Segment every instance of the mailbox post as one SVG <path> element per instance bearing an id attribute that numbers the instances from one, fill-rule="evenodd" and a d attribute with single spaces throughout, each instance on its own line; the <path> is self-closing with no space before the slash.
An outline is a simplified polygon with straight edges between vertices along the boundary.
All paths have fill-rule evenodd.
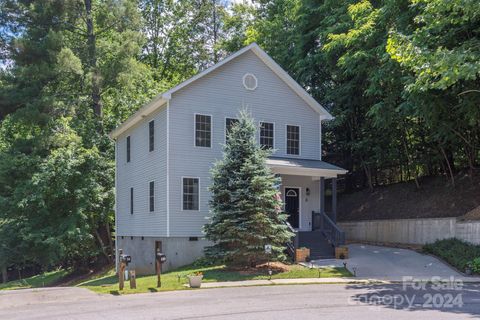
<path id="1" fill-rule="evenodd" d="M 272 245 L 268 244 L 266 244 L 264 248 L 265 248 L 265 253 L 268 257 L 267 267 L 268 267 L 269 280 L 271 280 L 272 272 L 271 268 L 270 267 L 270 263 L 272 251 Z"/>
<path id="2" fill-rule="evenodd" d="M 166 255 L 162 253 L 161 253 L 159 248 L 157 248 L 155 260 L 156 260 L 156 264 L 157 282 L 157 287 L 161 287 L 161 269 L 162 264 L 166 262 Z"/>
<path id="3" fill-rule="evenodd" d="M 123 290 L 124 289 L 125 273 L 126 268 L 131 261 L 131 256 L 123 254 L 123 250 L 121 249 L 119 249 L 119 260 L 120 264 L 119 271 L 119 290 Z"/>

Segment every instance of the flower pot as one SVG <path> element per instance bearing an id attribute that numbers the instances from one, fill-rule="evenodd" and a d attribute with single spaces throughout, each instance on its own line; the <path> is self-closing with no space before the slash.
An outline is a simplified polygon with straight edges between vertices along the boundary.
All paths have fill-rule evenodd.
<path id="1" fill-rule="evenodd" d="M 189 282 L 189 286 L 192 288 L 199 288 L 201 287 L 201 283 L 203 278 L 203 275 L 198 275 L 200 276 L 188 276 Z"/>
<path id="2" fill-rule="evenodd" d="M 310 249 L 306 248 L 297 248 L 295 254 L 295 260 L 297 263 L 300 262 L 305 262 L 310 255 Z"/>

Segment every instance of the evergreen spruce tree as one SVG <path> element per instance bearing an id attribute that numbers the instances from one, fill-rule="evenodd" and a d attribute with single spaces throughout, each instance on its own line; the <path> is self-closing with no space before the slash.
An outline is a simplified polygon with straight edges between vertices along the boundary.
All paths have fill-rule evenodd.
<path id="1" fill-rule="evenodd" d="M 212 184 L 210 188 L 212 195 L 210 206 L 212 215 L 210 223 L 205 226 L 206 238 L 215 244 L 210 247 L 206 248 L 206 255 L 210 257 L 224 260 L 227 264 L 243 266 L 252 266 L 267 259 L 264 248 L 266 244 L 272 245 L 271 259 L 284 259 L 285 243 L 290 240 L 293 235 L 288 229 L 285 223 L 287 216 L 280 211 L 281 205 L 278 188 L 279 181 L 266 166 L 266 161 L 269 151 L 262 149 L 256 141 L 256 129 L 253 120 L 246 111 L 241 111 L 239 121 L 230 130 L 224 150 L 224 158 L 216 163 L 212 169 Z"/>

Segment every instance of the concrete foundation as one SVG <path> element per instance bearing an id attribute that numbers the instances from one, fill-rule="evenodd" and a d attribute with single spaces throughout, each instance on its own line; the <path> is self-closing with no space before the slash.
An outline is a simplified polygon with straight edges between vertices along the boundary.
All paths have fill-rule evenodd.
<path id="1" fill-rule="evenodd" d="M 162 265 L 162 271 L 167 271 L 191 263 L 198 258 L 202 256 L 204 247 L 210 245 L 209 241 L 199 238 L 177 237 L 141 237 L 117 236 L 117 249 L 123 249 L 123 253 L 132 256 L 132 262 L 128 267 L 135 270 L 138 275 L 155 274 L 155 254 L 156 246 L 159 245 L 162 252 L 167 256 L 167 262 Z"/>
<path id="2" fill-rule="evenodd" d="M 480 221 L 459 221 L 455 218 L 434 218 L 432 219 L 406 219 L 384 220 L 373 220 L 350 222 L 340 222 L 339 225 L 341 229 L 345 231 L 347 240 L 376 242 L 378 243 L 385 242 L 407 244 L 422 244 L 431 243 L 439 239 L 456 238 L 475 244 L 480 244 Z"/>

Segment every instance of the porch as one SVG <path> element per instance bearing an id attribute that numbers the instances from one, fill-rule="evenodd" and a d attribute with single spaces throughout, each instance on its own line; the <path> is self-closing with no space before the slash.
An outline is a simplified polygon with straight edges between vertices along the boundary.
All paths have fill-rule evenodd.
<path id="1" fill-rule="evenodd" d="M 288 224 L 295 236 L 291 243 L 286 245 L 293 256 L 295 251 L 298 247 L 306 247 L 310 249 L 310 258 L 314 259 L 325 258 L 331 258 L 334 254 L 334 247 L 345 243 L 344 232 L 336 225 L 337 207 L 337 175 L 345 174 L 347 171 L 323 161 L 316 160 L 281 158 L 272 157 L 267 160 L 267 164 L 273 172 L 281 177 L 281 192 L 285 207 L 285 212 L 289 215 Z"/>

